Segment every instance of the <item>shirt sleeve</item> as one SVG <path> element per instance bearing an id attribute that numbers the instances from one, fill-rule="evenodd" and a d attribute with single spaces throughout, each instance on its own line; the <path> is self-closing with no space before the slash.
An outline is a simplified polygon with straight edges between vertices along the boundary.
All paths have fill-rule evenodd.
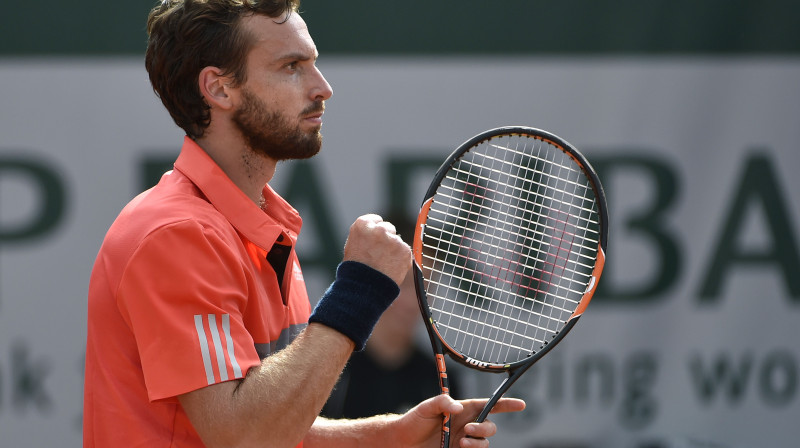
<path id="1" fill-rule="evenodd" d="M 260 363 L 252 338 L 242 322 L 248 299 L 249 270 L 242 264 L 249 260 L 243 249 L 228 241 L 224 237 L 194 221 L 183 221 L 157 230 L 148 236 L 134 253 L 122 277 L 117 296 L 117 303 L 135 338 L 149 398 L 153 401 L 172 397 L 213 384 L 243 377 L 249 368 Z"/>

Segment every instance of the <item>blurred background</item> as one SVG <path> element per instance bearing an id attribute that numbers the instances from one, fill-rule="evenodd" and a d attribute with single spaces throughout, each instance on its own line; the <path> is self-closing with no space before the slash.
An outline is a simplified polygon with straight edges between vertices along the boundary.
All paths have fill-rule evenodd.
<path id="1" fill-rule="evenodd" d="M 457 145 L 483 130 L 504 125 L 527 125 L 552 131 L 581 149 L 599 172 L 609 199 L 611 226 L 608 264 L 597 295 L 576 329 L 509 392 L 528 401 L 526 412 L 494 418 L 502 428 L 492 446 L 519 448 L 797 447 L 800 430 L 800 176 L 800 2 L 773 0 L 561 0 L 352 2 L 304 0 L 301 9 L 321 54 L 318 64 L 335 90 L 325 116 L 323 151 L 315 160 L 282 164 L 272 185 L 300 210 L 305 220 L 299 251 L 313 302 L 331 280 L 350 222 L 367 211 L 412 221 L 434 170 Z M 86 295 L 89 273 L 105 232 L 126 201 L 155 182 L 177 155 L 183 137 L 152 92 L 143 65 L 146 15 L 154 2 L 141 0 L 122 2 L 43 0 L 5 3 L 0 19 L 0 430 L 0 447 L 80 447 Z M 489 396 L 502 378 L 456 368 L 462 396 Z M 413 342 L 426 354 L 429 346 L 419 327 Z M 392 368 L 405 358 L 383 355 L 379 364 Z"/>

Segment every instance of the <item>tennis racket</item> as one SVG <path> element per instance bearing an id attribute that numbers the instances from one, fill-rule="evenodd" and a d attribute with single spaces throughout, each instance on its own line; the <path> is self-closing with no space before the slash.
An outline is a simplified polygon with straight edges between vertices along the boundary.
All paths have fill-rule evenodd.
<path id="1" fill-rule="evenodd" d="M 581 316 L 594 293 L 604 265 L 607 236 L 607 213 L 605 196 L 596 173 L 584 157 L 570 144 L 553 134 L 529 127 L 503 127 L 481 133 L 459 146 L 438 170 L 425 196 L 418 219 L 413 243 L 417 296 L 434 351 L 441 391 L 448 394 L 449 388 L 444 354 L 474 369 L 508 374 L 475 421 L 482 422 L 500 398 L 522 374 L 564 338 Z M 444 415 L 441 447 L 449 448 L 450 416 Z"/>

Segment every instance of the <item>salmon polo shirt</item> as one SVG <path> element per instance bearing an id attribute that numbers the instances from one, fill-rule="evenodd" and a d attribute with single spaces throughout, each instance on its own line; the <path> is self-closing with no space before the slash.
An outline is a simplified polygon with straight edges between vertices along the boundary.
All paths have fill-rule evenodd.
<path id="1" fill-rule="evenodd" d="M 263 210 L 250 200 L 194 141 L 187 137 L 172 171 L 165 174 L 156 186 L 134 198 L 121 212 L 102 242 L 90 279 L 88 299 L 88 328 L 84 394 L 84 447 L 204 447 L 176 396 L 214 384 L 242 378 L 250 368 L 260 364 L 263 358 L 289 344 L 307 324 L 311 308 L 294 248 L 302 222 L 297 212 L 268 186 L 262 191 L 267 202 Z"/>

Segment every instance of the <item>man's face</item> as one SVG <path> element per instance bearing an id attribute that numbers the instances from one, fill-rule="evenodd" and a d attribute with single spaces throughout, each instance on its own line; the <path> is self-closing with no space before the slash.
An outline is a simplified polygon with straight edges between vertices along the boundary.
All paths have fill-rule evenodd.
<path id="1" fill-rule="evenodd" d="M 263 16 L 257 15 L 243 19 L 243 25 L 254 38 L 254 45 L 247 58 L 247 79 L 240 89 L 240 100 L 232 119 L 251 150 L 276 160 L 312 158 L 320 149 L 322 140 L 320 132 L 325 101 L 333 94 L 331 88 L 315 65 L 317 54 L 316 48 L 301 17 L 294 12 L 285 23 Z"/>
<path id="2" fill-rule="evenodd" d="M 296 159 L 307 159 L 317 154 L 321 148 L 322 138 L 319 126 L 306 132 L 297 124 L 293 125 L 291 118 L 286 116 L 279 109 L 269 110 L 267 105 L 248 89 L 244 88 L 242 92 L 242 104 L 234 113 L 232 120 L 243 136 L 248 147 L 253 151 L 277 161 Z M 300 116 L 319 114 L 324 110 L 324 102 L 316 101 L 303 112 Z"/>

